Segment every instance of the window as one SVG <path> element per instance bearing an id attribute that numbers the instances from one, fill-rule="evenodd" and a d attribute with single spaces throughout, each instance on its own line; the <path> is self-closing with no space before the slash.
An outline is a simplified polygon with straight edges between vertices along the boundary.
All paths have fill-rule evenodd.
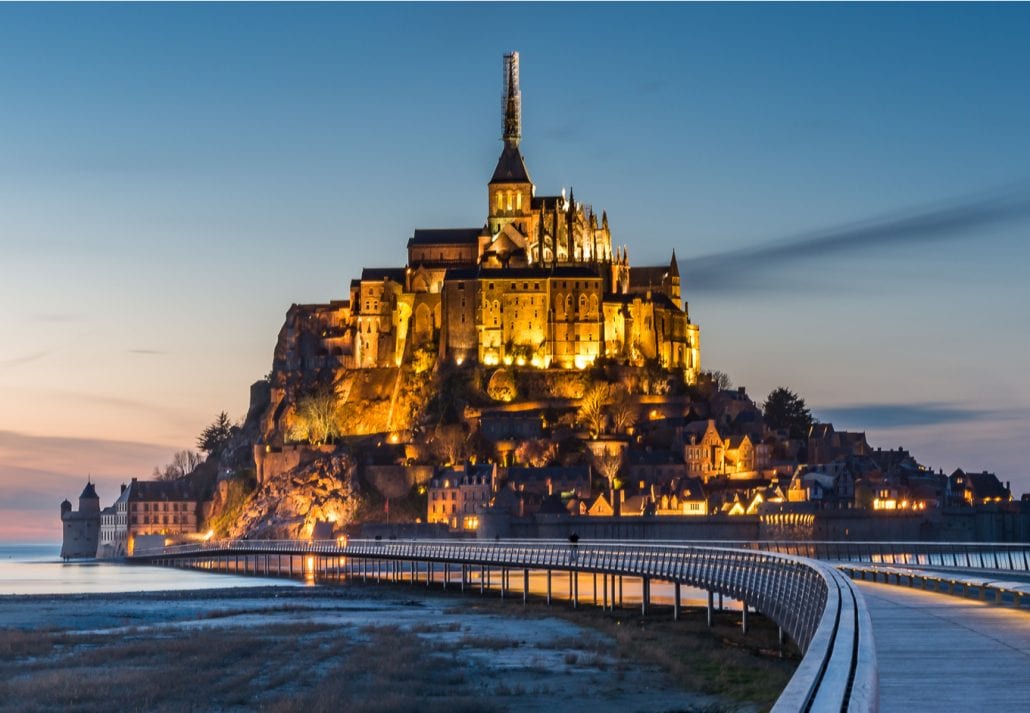
<path id="1" fill-rule="evenodd" d="M 519 191 L 516 195 L 516 209 L 521 211 L 522 207 L 522 195 Z"/>

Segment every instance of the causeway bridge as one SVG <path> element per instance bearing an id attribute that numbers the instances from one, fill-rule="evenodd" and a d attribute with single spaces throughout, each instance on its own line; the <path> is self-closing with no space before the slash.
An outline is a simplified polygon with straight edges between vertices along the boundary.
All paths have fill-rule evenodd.
<path id="1" fill-rule="evenodd" d="M 133 562 L 232 573 L 305 578 L 309 581 L 375 580 L 498 594 L 506 598 L 560 600 L 573 607 L 595 605 L 609 610 L 626 605 L 626 590 L 645 615 L 655 603 L 672 604 L 673 619 L 679 619 L 685 591 L 702 590 L 710 621 L 725 596 L 737 602 L 745 632 L 750 610 L 767 616 L 803 651 L 803 659 L 773 708 L 776 713 L 799 711 L 868 712 L 881 711 L 1025 709 L 1030 705 L 1030 679 L 1024 674 L 1030 661 L 1030 545 L 967 543 L 802 542 L 705 542 L 500 540 L 358 540 L 343 538 L 331 541 L 231 540 L 173 546 L 134 553 Z"/>

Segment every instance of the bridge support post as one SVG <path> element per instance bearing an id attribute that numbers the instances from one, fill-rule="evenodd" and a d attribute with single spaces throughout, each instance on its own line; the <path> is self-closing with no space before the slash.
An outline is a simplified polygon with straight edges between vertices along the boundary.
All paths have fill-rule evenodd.
<path id="1" fill-rule="evenodd" d="M 480 594 L 483 595 L 485 594 L 486 580 L 487 575 L 486 574 L 487 571 L 485 566 L 481 564 L 480 577 Z"/>
<path id="2" fill-rule="evenodd" d="M 570 572 L 571 581 L 572 587 L 571 591 L 572 595 L 572 603 L 574 609 L 578 609 L 578 572 Z"/>
<path id="3" fill-rule="evenodd" d="M 597 574 L 595 571 L 592 576 L 592 592 L 593 606 L 597 607 L 596 606 L 598 602 L 597 581 Z"/>
<path id="4" fill-rule="evenodd" d="M 650 581 L 649 577 L 643 577 L 641 584 L 641 615 L 646 616 L 648 612 Z"/>
<path id="5" fill-rule="evenodd" d="M 508 582 L 508 571 L 506 568 L 502 568 L 501 571 L 500 594 L 501 599 L 505 599 L 506 590 Z"/>
<path id="6" fill-rule="evenodd" d="M 673 615 L 674 621 L 680 621 L 681 597 L 681 586 L 679 582 L 674 582 Z"/>
<path id="7" fill-rule="evenodd" d="M 620 609 L 624 608 L 623 589 L 623 577 L 619 575 L 618 586 L 618 593 L 619 605 Z"/>
<path id="8" fill-rule="evenodd" d="M 746 635 L 749 631 L 748 610 L 748 605 L 746 601 L 742 601 L 742 620 L 741 624 L 742 628 L 742 633 Z"/>
<path id="9" fill-rule="evenodd" d="M 720 612 L 724 610 L 723 603 L 723 594 L 720 592 L 718 596 L 718 608 Z"/>
<path id="10" fill-rule="evenodd" d="M 443 567 L 443 578 L 442 589 L 446 591 L 449 581 L 449 563 L 444 562 Z"/>
<path id="11" fill-rule="evenodd" d="M 430 588 L 433 574 L 433 562 L 427 562 L 427 571 L 426 586 L 428 590 Z"/>
<path id="12" fill-rule="evenodd" d="M 523 573 L 523 604 L 526 605 L 528 601 L 529 585 L 529 570 L 524 568 Z"/>
<path id="13" fill-rule="evenodd" d="M 713 625 L 714 616 L 713 599 L 713 592 L 709 589 L 707 599 L 707 625 L 710 629 Z"/>
<path id="14" fill-rule="evenodd" d="M 602 578 L 602 588 L 603 592 L 602 597 L 602 610 L 607 612 L 608 608 L 609 593 L 608 582 L 608 575 L 603 573 Z"/>
<path id="15" fill-rule="evenodd" d="M 546 602 L 547 606 L 551 606 L 552 594 L 552 572 L 549 568 L 546 572 Z"/>
<path id="16" fill-rule="evenodd" d="M 460 591 L 464 593 L 465 589 L 466 581 L 467 565 L 462 564 L 460 574 L 461 577 L 460 582 Z"/>

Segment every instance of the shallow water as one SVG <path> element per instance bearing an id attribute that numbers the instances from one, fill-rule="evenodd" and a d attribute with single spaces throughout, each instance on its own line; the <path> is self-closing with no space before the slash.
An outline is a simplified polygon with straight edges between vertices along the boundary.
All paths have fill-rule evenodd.
<path id="1" fill-rule="evenodd" d="M 60 545 L 44 544 L 0 544 L 0 595 L 24 594 L 68 594 L 209 589 L 259 586 L 269 584 L 280 586 L 304 586 L 300 582 L 251 576 L 215 575 L 208 573 L 93 560 L 60 560 Z"/>

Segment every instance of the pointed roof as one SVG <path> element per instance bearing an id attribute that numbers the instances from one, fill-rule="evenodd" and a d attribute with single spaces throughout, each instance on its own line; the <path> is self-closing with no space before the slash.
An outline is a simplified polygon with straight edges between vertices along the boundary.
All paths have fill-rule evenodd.
<path id="1" fill-rule="evenodd" d="M 79 499 L 86 498 L 95 499 L 99 499 L 94 485 L 90 480 L 88 482 L 81 494 Z"/>
<path id="2" fill-rule="evenodd" d="M 672 254 L 670 266 L 668 274 L 672 277 L 679 277 L 678 263 L 676 258 L 675 249 L 673 249 Z"/>
<path id="3" fill-rule="evenodd" d="M 489 185 L 501 183 L 531 183 L 531 179 L 522 156 L 517 146 L 505 143 Z"/>

